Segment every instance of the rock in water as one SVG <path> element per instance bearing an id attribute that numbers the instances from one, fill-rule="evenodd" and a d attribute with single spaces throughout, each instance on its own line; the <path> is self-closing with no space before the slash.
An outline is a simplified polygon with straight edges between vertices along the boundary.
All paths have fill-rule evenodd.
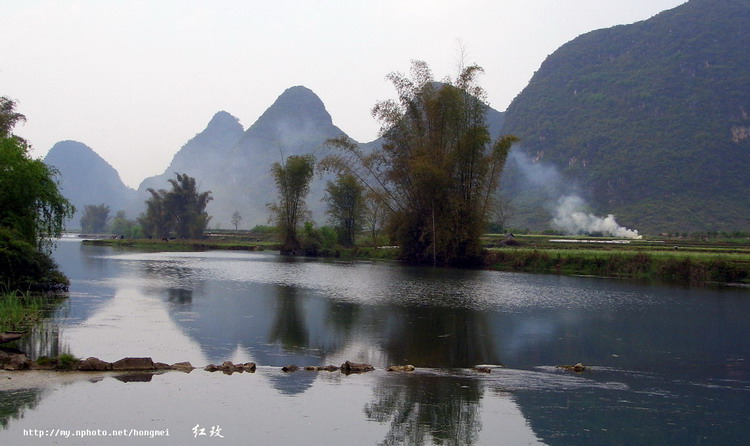
<path id="1" fill-rule="evenodd" d="M 155 368 L 153 361 L 150 357 L 137 358 L 133 357 L 127 357 L 112 363 L 112 370 L 118 371 L 123 370 L 127 371 L 148 370 L 154 370 Z"/>
<path id="2" fill-rule="evenodd" d="M 372 365 L 361 363 L 354 363 L 347 361 L 341 365 L 341 371 L 346 374 L 353 373 L 361 373 L 371 371 L 375 369 Z"/>
<path id="3" fill-rule="evenodd" d="M 80 371 L 106 371 L 113 370 L 113 364 L 106 362 L 95 357 L 89 357 L 84 360 L 79 364 L 78 369 Z"/>

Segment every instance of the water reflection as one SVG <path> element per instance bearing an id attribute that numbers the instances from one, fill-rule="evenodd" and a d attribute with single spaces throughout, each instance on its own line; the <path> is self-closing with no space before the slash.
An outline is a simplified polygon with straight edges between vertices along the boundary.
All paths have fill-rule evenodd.
<path id="1" fill-rule="evenodd" d="M 307 349 L 309 345 L 309 336 L 301 306 L 298 300 L 298 292 L 297 288 L 285 286 L 276 287 L 278 293 L 276 301 L 276 307 L 274 321 L 270 329 L 268 339 L 269 343 L 279 343 L 284 350 L 288 352 L 298 352 Z"/>
<path id="2" fill-rule="evenodd" d="M 62 329 L 34 340 L 36 351 L 70 349 L 74 354 L 114 360 L 124 356 L 149 356 L 163 362 L 192 361 L 196 366 L 230 360 L 270 367 L 339 364 L 345 360 L 371 363 L 382 370 L 390 364 L 411 364 L 434 371 L 415 375 L 377 374 L 347 377 L 337 374 L 300 372 L 290 375 L 271 368 L 249 377 L 220 377 L 230 379 L 250 379 L 253 394 L 262 394 L 276 417 L 257 415 L 270 424 L 314 418 L 322 427 L 335 423 L 312 408 L 338 406 L 350 390 L 358 395 L 347 414 L 358 431 L 378 431 L 366 438 L 385 443 L 495 443 L 502 432 L 489 439 L 483 436 L 497 428 L 501 416 L 486 422 L 495 409 L 515 414 L 509 431 L 522 432 L 526 442 L 529 426 L 547 443 L 607 443 L 612 438 L 623 439 L 622 443 L 697 443 L 701 435 L 722 444 L 750 438 L 750 362 L 749 301 L 743 292 L 651 287 L 619 282 L 560 277 L 403 267 L 381 263 L 289 260 L 267 253 L 121 253 L 79 246 L 58 260 L 73 280 L 69 313 L 56 319 Z M 456 369 L 503 362 L 509 369 L 486 376 L 462 376 Z M 560 372 L 553 365 L 580 361 L 594 365 L 593 373 L 578 376 Z M 235 397 L 224 380 L 212 387 L 228 407 Z M 319 438 L 300 427 L 288 434 L 300 441 Z M 199 375 L 189 387 L 199 387 L 216 378 Z M 308 405 L 310 413 L 295 413 L 297 404 Z M 436 368 L 452 370 L 449 377 L 435 372 Z M 135 382 L 127 385 L 157 386 Z"/>
<path id="3" fill-rule="evenodd" d="M 168 301 L 181 311 L 190 311 L 191 305 L 192 304 L 193 290 L 189 289 L 180 288 L 176 289 L 170 288 L 168 291 Z"/>
<path id="4" fill-rule="evenodd" d="M 21 419 L 26 411 L 34 409 L 44 397 L 42 389 L 19 389 L 17 390 L 0 391 L 0 427 L 6 428 L 11 421 Z"/>
<path id="5" fill-rule="evenodd" d="M 499 364 L 500 360 L 492 338 L 488 335 L 490 328 L 486 314 L 463 308 L 429 307 L 400 307 L 392 310 L 396 315 L 392 330 L 385 346 L 391 361 L 406 362 L 419 367 L 441 368 L 446 367 L 472 367 L 478 364 Z"/>
<path id="6" fill-rule="evenodd" d="M 390 427 L 386 437 L 380 444 L 387 445 L 419 445 L 426 444 L 469 445 L 474 444 L 481 429 L 480 402 L 484 393 L 480 381 L 473 379 L 449 378 L 442 376 L 423 376 L 417 377 L 399 374 L 378 381 L 374 391 L 375 397 L 373 401 L 365 405 L 364 412 L 368 418 L 381 423 L 388 423 Z"/>

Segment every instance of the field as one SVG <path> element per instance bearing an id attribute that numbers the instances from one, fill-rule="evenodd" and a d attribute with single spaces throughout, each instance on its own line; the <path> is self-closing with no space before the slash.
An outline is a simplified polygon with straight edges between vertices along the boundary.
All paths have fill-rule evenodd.
<path id="1" fill-rule="evenodd" d="M 518 236 L 507 239 L 503 236 L 488 235 L 485 240 L 488 251 L 486 257 L 486 267 L 497 270 L 596 276 L 650 280 L 658 280 L 696 285 L 714 283 L 750 284 L 750 240 L 742 239 L 733 240 L 689 239 L 657 239 L 625 240 L 605 238 L 566 237 L 531 235 Z"/>

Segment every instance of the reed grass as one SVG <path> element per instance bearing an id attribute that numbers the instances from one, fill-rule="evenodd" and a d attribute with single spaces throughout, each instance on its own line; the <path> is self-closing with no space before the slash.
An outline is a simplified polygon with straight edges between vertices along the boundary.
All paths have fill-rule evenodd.
<path id="1" fill-rule="evenodd" d="M 25 331 L 31 327 L 36 321 L 42 317 L 44 311 L 47 307 L 47 303 L 48 299 L 43 296 L 30 293 L 2 292 L 0 295 L 0 332 L 8 332 Z"/>

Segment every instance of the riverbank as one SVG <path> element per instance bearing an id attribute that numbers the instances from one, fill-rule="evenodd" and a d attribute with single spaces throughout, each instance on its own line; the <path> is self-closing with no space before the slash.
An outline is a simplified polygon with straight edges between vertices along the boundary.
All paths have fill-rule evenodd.
<path id="1" fill-rule="evenodd" d="M 494 246 L 485 251 L 485 266 L 492 270 L 606 277 L 664 281 L 677 284 L 704 285 L 712 283 L 750 285 L 750 244 L 738 243 L 723 243 L 689 240 L 632 240 L 523 236 L 512 239 L 511 243 L 494 241 Z"/>
<path id="2" fill-rule="evenodd" d="M 134 249 L 148 251 L 197 251 L 220 250 L 238 250 L 251 251 L 278 250 L 280 245 L 275 242 L 231 239 L 180 240 L 140 239 L 85 239 L 81 242 L 85 244 L 95 246 L 109 246 L 120 249 Z"/>
<path id="3" fill-rule="evenodd" d="M 712 283 L 750 285 L 750 243 L 723 243 L 706 241 L 665 239 L 623 240 L 608 238 L 595 238 L 526 235 L 509 238 L 502 236 L 487 236 L 484 240 L 486 249 L 483 267 L 490 270 L 634 279 L 649 281 L 653 280 L 688 285 L 704 285 Z M 250 251 L 279 250 L 278 243 L 266 241 L 236 240 L 115 240 L 105 239 L 101 240 L 84 240 L 86 244 L 153 251 L 245 250 Z M 332 257 L 343 259 L 383 260 L 398 260 L 398 251 L 397 247 L 357 247 L 353 248 L 339 248 Z"/>

